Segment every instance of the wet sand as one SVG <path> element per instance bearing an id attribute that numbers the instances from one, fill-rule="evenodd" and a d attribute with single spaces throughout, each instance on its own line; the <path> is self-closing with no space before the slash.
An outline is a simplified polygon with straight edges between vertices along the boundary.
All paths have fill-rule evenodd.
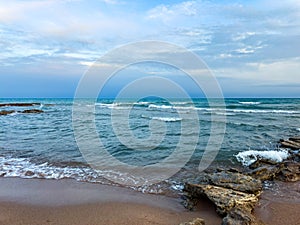
<path id="1" fill-rule="evenodd" d="M 255 215 L 263 221 L 267 225 L 300 225 L 300 182 L 290 183 L 276 182 L 276 187 L 269 190 L 265 190 L 261 196 L 258 206 L 255 209 Z"/>
<path id="2" fill-rule="evenodd" d="M 82 224 L 91 225 L 95 224 L 107 225 L 114 224 L 135 225 L 151 224 L 174 225 L 200 217 L 205 219 L 207 225 L 220 225 L 222 219 L 216 214 L 214 206 L 209 201 L 205 200 L 200 201 L 195 211 L 191 212 L 187 210 L 183 207 L 179 198 L 173 198 L 160 195 L 145 194 L 124 188 L 96 184 L 77 182 L 74 180 L 44 180 L 9 178 L 0 178 L 0 225 L 9 225 L 57 225 Z M 300 182 L 289 185 L 281 184 L 285 187 L 275 191 L 270 190 L 263 193 L 259 204 L 255 210 L 255 215 L 268 225 L 286 224 L 291 225 L 300 225 Z M 288 193 L 286 189 L 291 190 Z"/>

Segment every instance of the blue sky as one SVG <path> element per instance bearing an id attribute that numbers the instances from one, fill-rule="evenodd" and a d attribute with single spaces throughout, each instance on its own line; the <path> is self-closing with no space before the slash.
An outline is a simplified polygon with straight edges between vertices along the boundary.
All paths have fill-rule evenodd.
<path id="1" fill-rule="evenodd" d="M 157 1 L 93 0 L 88 1 L 78 0 L 9 0 L 0 0 L 0 97 L 72 97 L 80 78 L 92 63 L 111 49 L 131 42 L 147 40 L 167 41 L 186 48 L 200 56 L 214 73 L 220 84 L 225 96 L 230 97 L 300 97 L 300 1 L 296 0 L 278 1 L 265 0 L 257 1 L 226 1 L 222 0 L 200 1 Z"/>

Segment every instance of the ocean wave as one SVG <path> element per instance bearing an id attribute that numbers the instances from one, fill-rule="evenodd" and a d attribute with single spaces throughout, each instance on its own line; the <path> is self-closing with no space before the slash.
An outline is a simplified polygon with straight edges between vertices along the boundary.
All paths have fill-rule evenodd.
<path id="1" fill-rule="evenodd" d="M 175 122 L 180 121 L 183 119 L 181 118 L 166 117 L 153 117 L 150 119 L 157 120 L 167 122 Z"/>
<path id="2" fill-rule="evenodd" d="M 256 114 L 290 114 L 288 115 L 294 114 L 299 115 L 300 111 L 293 110 L 271 109 L 253 109 L 233 108 L 235 109 L 227 108 L 205 107 L 197 107 L 189 105 L 180 104 L 176 105 L 167 105 L 161 104 L 163 105 L 156 104 L 149 102 L 143 102 L 131 103 L 126 102 L 122 103 L 96 103 L 98 106 L 111 109 L 128 109 L 132 107 L 132 106 L 143 107 L 148 107 L 149 109 L 158 110 L 177 110 L 188 111 L 193 110 L 201 112 L 201 111 L 206 112 L 213 113 L 219 115 L 235 116 L 237 114 L 247 113 Z M 260 103 L 261 102 L 239 102 L 242 104 L 256 105 Z"/>
<path id="3" fill-rule="evenodd" d="M 0 158 L 0 172 L 1 170 L 0 176 L 7 177 L 33 178 L 56 179 L 73 178 L 77 180 L 84 181 L 86 177 L 89 177 L 89 181 L 93 181 L 93 179 L 96 179 L 97 175 L 91 168 L 85 167 L 59 167 L 50 165 L 47 163 L 38 164 L 31 162 L 25 158 L 1 157 Z"/>
<path id="4" fill-rule="evenodd" d="M 110 108 L 118 106 L 120 106 L 120 104 L 118 103 L 95 103 L 96 106 L 105 107 L 106 108 Z"/>
<path id="5" fill-rule="evenodd" d="M 150 105 L 151 103 L 152 102 L 148 102 L 142 101 L 143 102 L 139 102 L 133 103 L 133 105 L 144 106 Z"/>
<path id="6" fill-rule="evenodd" d="M 161 105 L 151 104 L 147 107 L 149 108 L 156 109 L 168 109 L 183 110 L 197 110 L 197 108 L 195 107 L 189 106 L 185 106 L 169 105 Z"/>
<path id="7" fill-rule="evenodd" d="M 300 132 L 300 128 L 296 128 L 296 130 Z"/>
<path id="8" fill-rule="evenodd" d="M 289 157 L 289 154 L 287 150 L 282 150 L 278 151 L 274 150 L 270 151 L 263 151 L 249 150 L 247 151 L 241 152 L 236 155 L 235 156 L 237 160 L 241 163 L 246 166 L 248 166 L 260 159 L 264 159 L 269 160 L 275 162 L 281 162 Z"/>
<path id="9" fill-rule="evenodd" d="M 257 105 L 262 103 L 260 102 L 239 102 L 239 104 L 246 105 Z"/>
<path id="10" fill-rule="evenodd" d="M 101 108 L 116 109 L 129 109 L 134 105 L 131 103 L 97 103 L 94 105 L 101 107 Z"/>
<path id="11" fill-rule="evenodd" d="M 170 105 L 159 105 L 151 104 L 147 107 L 149 108 L 164 109 L 171 109 L 174 107 Z"/>
<path id="12" fill-rule="evenodd" d="M 142 114 L 142 118 L 150 119 L 151 121 L 151 119 L 156 120 L 167 122 L 177 122 L 182 120 L 182 118 L 176 117 L 151 117 L 143 115 Z"/>
<path id="13" fill-rule="evenodd" d="M 89 167 L 63 166 L 63 167 L 51 165 L 46 162 L 40 164 L 34 163 L 25 158 L 17 158 L 6 156 L 0 156 L 0 177 L 14 177 L 28 179 L 52 179 L 57 180 L 64 179 L 68 178 L 83 182 L 98 183 L 109 185 L 113 185 L 120 186 L 120 185 L 109 180 L 103 177 L 109 177 L 113 180 L 121 180 L 126 183 L 126 180 L 128 180 L 128 184 L 138 182 L 137 178 L 134 177 L 129 174 L 123 173 L 116 171 L 111 170 L 103 171 L 95 170 Z M 144 179 L 142 180 L 145 184 L 138 187 L 132 186 L 124 186 L 145 193 L 160 194 L 167 190 L 170 185 L 166 182 L 164 187 L 155 184 L 151 185 L 147 185 L 148 181 Z"/>
<path id="14" fill-rule="evenodd" d="M 226 109 L 227 112 L 242 113 L 257 113 L 266 114 L 270 113 L 279 114 L 300 114 L 300 111 L 296 111 L 282 110 L 252 110 L 248 109 L 250 110 L 244 109 Z"/>

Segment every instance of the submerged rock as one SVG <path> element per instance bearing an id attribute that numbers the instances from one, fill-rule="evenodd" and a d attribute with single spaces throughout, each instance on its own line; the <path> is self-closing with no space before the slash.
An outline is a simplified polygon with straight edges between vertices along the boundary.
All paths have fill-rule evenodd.
<path id="1" fill-rule="evenodd" d="M 43 113 L 44 111 L 43 110 L 35 109 L 28 109 L 30 110 L 25 110 L 20 113 Z"/>
<path id="2" fill-rule="evenodd" d="M 16 110 L 2 110 L 1 112 L 0 110 L 0 115 L 8 115 L 16 112 L 14 111 Z"/>
<path id="3" fill-rule="evenodd" d="M 41 105 L 41 103 L 2 103 L 1 105 L 0 103 L 0 107 L 23 107 L 34 106 Z"/>
<path id="4" fill-rule="evenodd" d="M 289 138 L 289 140 L 294 141 L 300 143 L 300 136 L 297 136 Z"/>

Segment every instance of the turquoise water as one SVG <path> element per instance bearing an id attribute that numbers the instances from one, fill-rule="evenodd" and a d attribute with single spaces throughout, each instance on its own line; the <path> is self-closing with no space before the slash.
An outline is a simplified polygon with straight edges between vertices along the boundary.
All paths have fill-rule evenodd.
<path id="1" fill-rule="evenodd" d="M 210 107 L 205 99 L 193 99 L 192 104 L 183 99 L 174 99 L 170 102 L 160 99 L 143 99 L 133 104 L 132 100 L 124 100 L 115 102 L 111 99 L 100 100 L 95 104 L 87 100 L 81 100 L 82 108 L 88 110 L 82 112 L 83 118 L 89 109 L 95 107 L 95 123 L 98 134 L 106 150 L 113 156 L 120 161 L 131 165 L 142 166 L 152 165 L 161 161 L 173 152 L 182 134 L 181 127 L 183 123 L 188 123 L 190 127 L 194 126 L 195 121 L 188 119 L 192 112 L 198 114 L 200 129 L 199 142 L 194 153 L 189 161 L 179 173 L 165 181 L 164 185 L 157 185 L 140 187 L 140 189 L 152 192 L 160 192 L 170 188 L 174 188 L 183 181 L 194 178 L 198 173 L 197 169 L 210 135 L 211 121 L 212 115 L 226 116 L 226 122 L 222 119 L 213 122 L 226 125 L 223 143 L 212 166 L 226 165 L 224 166 L 239 165 L 234 156 L 240 152 L 250 150 L 271 150 L 278 149 L 277 142 L 280 138 L 284 138 L 295 135 L 300 135 L 300 99 L 225 99 L 226 107 L 224 112 L 216 99 L 213 107 Z M 7 177 L 37 178 L 52 179 L 72 178 L 82 181 L 115 184 L 100 175 L 106 171 L 96 173 L 85 160 L 78 148 L 73 131 L 72 120 L 72 113 L 73 99 L 0 99 L 0 102 L 39 102 L 43 105 L 30 107 L 1 107 L 0 110 L 14 109 L 18 111 L 31 108 L 42 109 L 45 113 L 37 114 L 27 114 L 15 113 L 5 116 L 0 116 L 0 175 Z M 151 121 L 158 121 L 161 127 L 167 129 L 160 143 L 145 143 L 134 151 L 123 144 L 118 138 L 120 134 L 116 135 L 112 126 L 112 110 L 115 116 L 122 115 L 130 109 L 128 123 L 131 131 L 136 138 L 141 139 L 149 137 L 152 133 L 149 128 Z M 126 179 L 126 175 L 117 169 L 113 172 L 122 179 Z M 184 137 L 187 141 L 186 148 L 189 149 L 189 134 Z M 181 118 L 179 111 L 185 113 L 185 117 Z"/>

